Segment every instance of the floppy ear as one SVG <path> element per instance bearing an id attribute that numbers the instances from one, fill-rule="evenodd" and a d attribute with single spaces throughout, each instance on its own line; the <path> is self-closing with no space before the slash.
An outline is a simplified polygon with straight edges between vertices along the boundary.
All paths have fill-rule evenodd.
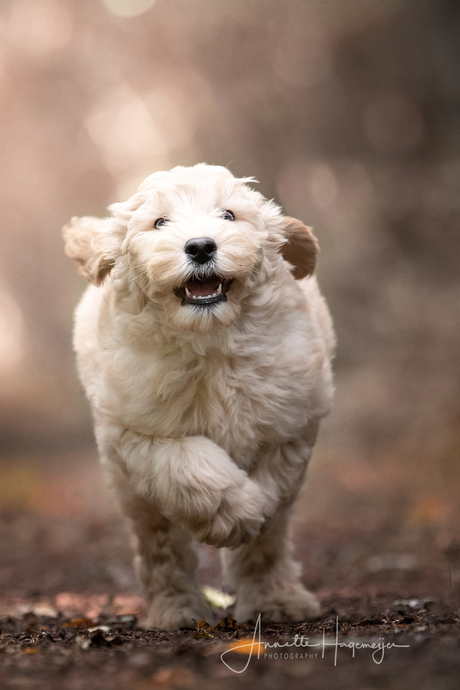
<path id="1" fill-rule="evenodd" d="M 100 219 L 93 217 L 73 217 L 68 225 L 63 227 L 63 235 L 66 242 L 65 251 L 68 256 L 76 260 L 78 274 L 98 286 L 110 272 L 120 252 L 120 246 L 118 238 L 110 231 L 111 219 Z"/>
<path id="2" fill-rule="evenodd" d="M 284 217 L 284 232 L 287 242 L 282 245 L 281 250 L 284 259 L 294 267 L 292 272 L 295 279 L 299 280 L 312 274 L 314 270 L 316 262 L 316 257 L 319 250 L 319 246 L 316 238 L 309 227 L 305 226 L 302 222 L 294 218 L 288 217 Z"/>

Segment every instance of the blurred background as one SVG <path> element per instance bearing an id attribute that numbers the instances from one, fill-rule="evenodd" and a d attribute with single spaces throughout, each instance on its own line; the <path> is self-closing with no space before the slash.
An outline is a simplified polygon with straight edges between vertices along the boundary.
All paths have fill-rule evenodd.
<path id="1" fill-rule="evenodd" d="M 145 176 L 157 170 L 204 161 L 227 166 L 236 175 L 256 177 L 259 191 L 313 227 L 322 247 L 317 272 L 334 319 L 338 338 L 335 409 L 323 427 L 306 489 L 297 509 L 295 537 L 307 578 L 321 593 L 335 587 L 399 587 L 458 591 L 460 581 L 459 496 L 460 482 L 459 314 L 460 192 L 460 4 L 452 0 L 62 0 L 3 0 L 0 6 L 0 203 L 2 210 L 0 244 L 0 598 L 74 591 L 136 591 L 126 534 L 99 475 L 88 408 L 76 376 L 71 348 L 72 312 L 85 286 L 63 250 L 60 228 L 73 215 L 105 215 L 107 204 L 128 198 Z M 217 582 L 215 552 L 202 549 L 202 571 Z"/>

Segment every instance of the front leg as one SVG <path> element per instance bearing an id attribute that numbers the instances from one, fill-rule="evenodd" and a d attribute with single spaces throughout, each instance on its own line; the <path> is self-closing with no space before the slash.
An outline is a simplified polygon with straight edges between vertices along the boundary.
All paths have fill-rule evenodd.
<path id="1" fill-rule="evenodd" d="M 259 614 L 272 621 L 281 622 L 301 621 L 319 615 L 320 607 L 313 594 L 305 589 L 301 581 L 301 567 L 294 559 L 288 533 L 289 519 L 293 503 L 299 491 L 317 433 L 317 423 L 314 429 L 310 427 L 302 439 L 265 449 L 253 477 L 263 489 L 269 516 L 260 533 L 250 545 L 242 545 L 234 551 L 224 550 L 222 556 L 226 583 L 235 590 L 237 597 L 235 616 L 238 621 L 256 620 Z"/>
<path id="2" fill-rule="evenodd" d="M 124 463 L 134 491 L 145 499 L 158 501 L 165 515 L 171 519 L 183 523 L 192 533 L 197 540 L 216 546 L 235 547 L 256 538 L 264 521 L 264 496 L 259 486 L 249 478 L 246 472 L 237 467 L 225 451 L 207 438 L 199 436 L 176 439 L 157 439 L 129 430 L 112 429 L 108 435 L 102 429 L 97 434 L 99 445 L 110 446 Z"/>

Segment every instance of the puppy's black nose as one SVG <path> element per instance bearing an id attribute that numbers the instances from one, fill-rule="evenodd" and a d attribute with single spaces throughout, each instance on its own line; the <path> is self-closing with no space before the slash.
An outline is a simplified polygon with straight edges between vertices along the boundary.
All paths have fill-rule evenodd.
<path id="1" fill-rule="evenodd" d="M 211 260 L 217 250 L 217 245 L 213 239 L 204 237 L 205 238 L 196 238 L 188 240 L 185 245 L 185 251 L 196 263 L 205 264 Z"/>

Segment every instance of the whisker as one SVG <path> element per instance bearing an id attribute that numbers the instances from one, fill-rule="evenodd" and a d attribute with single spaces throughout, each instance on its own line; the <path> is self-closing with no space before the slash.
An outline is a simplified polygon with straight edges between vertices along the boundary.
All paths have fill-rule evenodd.
<path id="1" fill-rule="evenodd" d="M 143 267 L 148 266 L 150 262 L 144 262 L 146 263 L 144 263 L 138 265 L 128 267 L 132 270 Z"/>
<path id="2" fill-rule="evenodd" d="M 143 271 L 145 272 L 138 274 L 140 275 L 133 276 L 135 277 L 131 279 L 127 282 L 129 283 L 133 282 L 135 280 L 140 279 L 147 276 L 148 275 L 147 271 Z"/>

